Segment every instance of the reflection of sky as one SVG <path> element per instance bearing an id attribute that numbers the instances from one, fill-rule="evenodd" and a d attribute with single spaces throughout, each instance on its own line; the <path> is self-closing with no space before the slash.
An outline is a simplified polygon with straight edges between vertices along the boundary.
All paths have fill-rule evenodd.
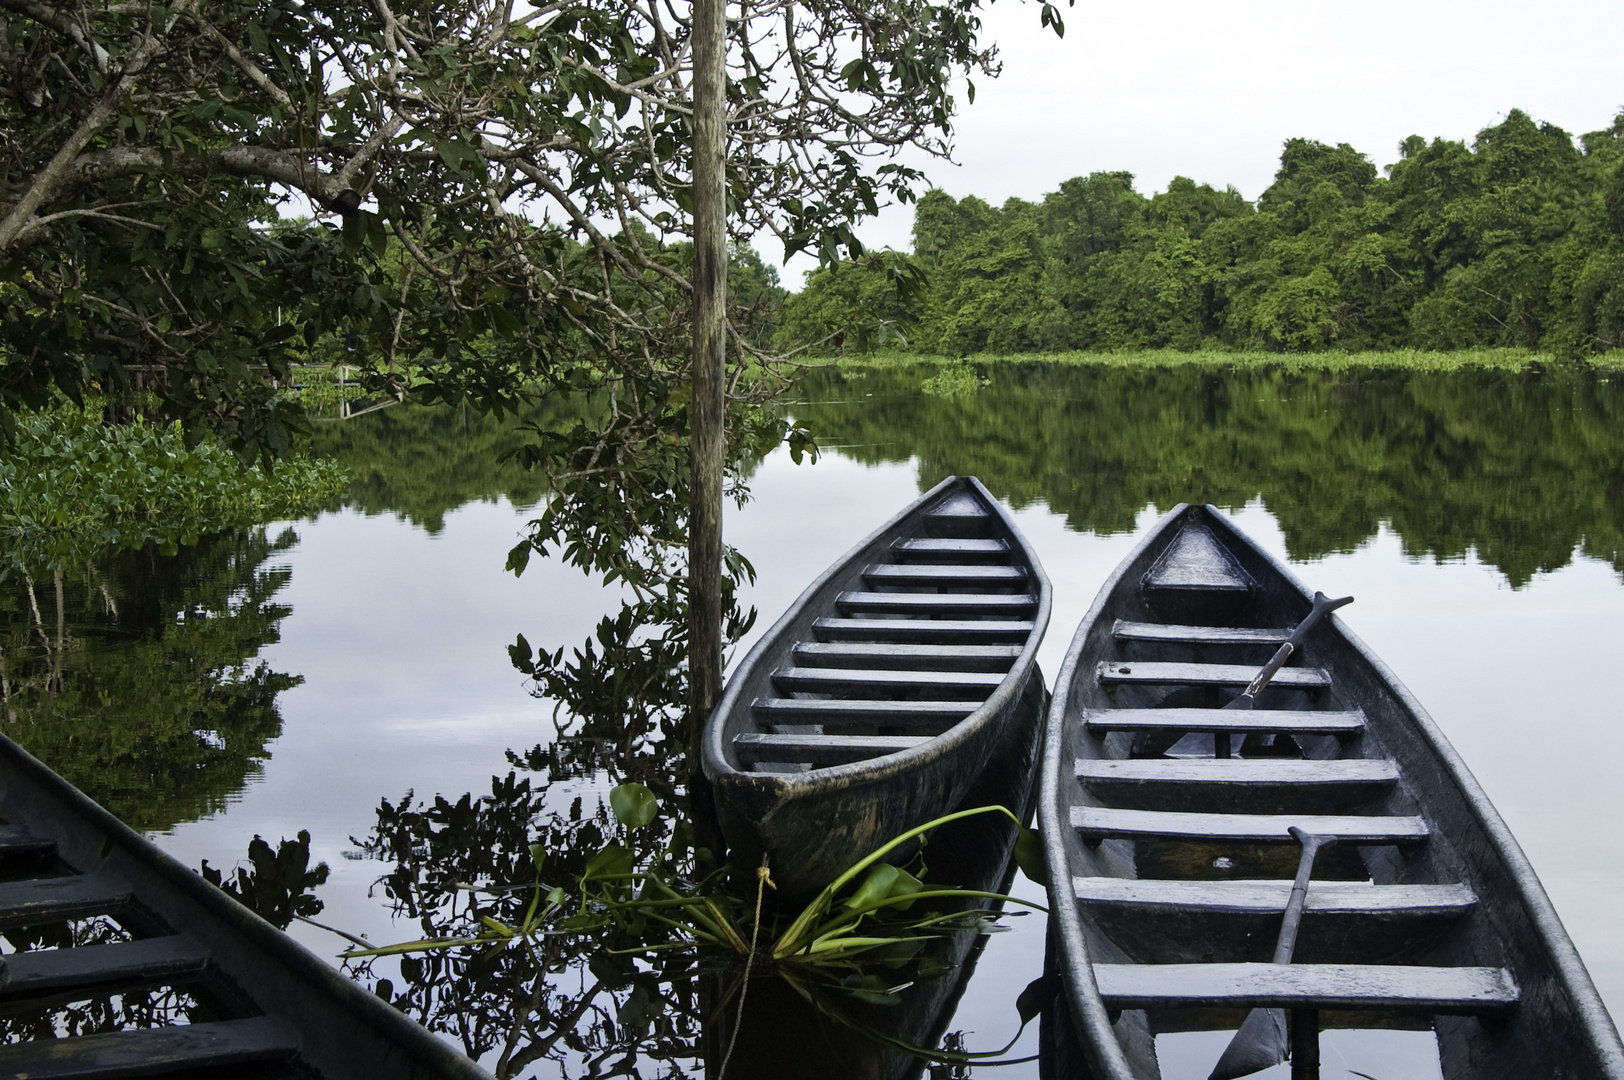
<path id="1" fill-rule="evenodd" d="M 181 827 L 160 841 L 185 862 L 232 862 L 255 832 L 274 840 L 306 827 L 335 876 L 323 890 L 327 922 L 385 937 L 395 933 L 365 893 L 380 864 L 345 860 L 349 836 L 367 833 L 379 798 L 487 791 L 490 775 L 508 771 L 502 753 L 548 738 L 548 705 L 528 697 L 504 650 L 520 631 L 537 647 L 579 643 L 605 608 L 605 593 L 580 574 L 538 559 L 518 582 L 500 569 L 526 515 L 505 504 L 474 503 L 450 514 L 435 538 L 391 517 L 342 512 L 299 526 L 300 544 L 283 558 L 294 572 L 282 598 L 293 607 L 269 662 L 307 680 L 280 697 L 285 727 L 261 778 L 220 818 Z M 1309 586 L 1359 598 L 1344 617 L 1429 708 L 1486 789 L 1527 851 L 1613 1011 L 1624 1011 L 1624 929 L 1615 913 L 1624 875 L 1624 837 L 1602 825 L 1624 819 L 1624 787 L 1615 780 L 1624 745 L 1616 703 L 1623 699 L 1624 589 L 1606 565 L 1585 558 L 1513 592 L 1499 573 L 1470 559 L 1440 565 L 1404 556 L 1397 536 L 1385 531 L 1359 549 L 1297 568 Z M 744 596 L 761 609 L 759 635 L 817 573 L 918 494 L 911 465 L 864 466 L 830 454 L 814 467 L 776 453 L 752 477 L 753 503 L 727 517 L 728 538 L 753 560 L 760 578 Z M 1049 679 L 1100 583 L 1136 539 L 1066 532 L 1061 519 L 1034 505 L 1016 518 L 1039 552 L 1055 590 L 1054 617 L 1039 660 Z M 1001 1045 L 1014 1030 L 1014 995 L 1041 970 L 1042 923 L 1035 918 L 1014 920 L 1020 931 L 994 937 L 958 1015 L 972 1048 Z M 1326 1076 L 1345 1076 L 1345 1066 L 1393 1080 L 1437 1074 L 1403 1039 L 1372 1045 L 1356 1033 L 1329 1033 L 1325 1042 Z M 1205 1075 L 1215 1054 L 1207 1034 L 1162 1040 L 1167 1077 Z M 1271 516 L 1256 503 L 1237 514 L 1240 526 L 1279 557 L 1285 546 Z M 294 932 L 324 956 L 338 951 L 334 939 L 305 927 Z M 1005 1077 L 1036 1076 L 1036 1064 L 998 1071 Z M 1143 531 L 1157 516 L 1148 508 L 1137 525 Z"/>

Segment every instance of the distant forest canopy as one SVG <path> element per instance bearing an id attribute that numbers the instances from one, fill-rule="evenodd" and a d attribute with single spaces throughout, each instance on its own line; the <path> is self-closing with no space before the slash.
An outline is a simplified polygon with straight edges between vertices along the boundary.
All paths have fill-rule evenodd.
<path id="1" fill-rule="evenodd" d="M 877 261 L 819 269 L 786 304 L 778 340 L 783 346 L 825 340 L 824 352 L 884 340 L 874 329 L 892 327 L 919 353 L 964 354 L 1216 346 L 1286 350 L 1517 346 L 1580 356 L 1624 347 L 1624 118 L 1575 142 L 1565 131 L 1513 110 L 1502 123 L 1480 131 L 1474 143 L 1410 136 L 1384 175 L 1354 147 L 1294 138 L 1285 144 L 1275 181 L 1256 201 L 1181 177 L 1150 198 L 1135 192 L 1130 172 L 1104 172 L 1069 180 L 1037 204 L 1012 198 L 999 209 L 971 195 L 958 201 L 938 189 L 925 194 L 917 206 L 913 256 L 931 278 L 927 300 L 910 312 L 899 305 Z"/>

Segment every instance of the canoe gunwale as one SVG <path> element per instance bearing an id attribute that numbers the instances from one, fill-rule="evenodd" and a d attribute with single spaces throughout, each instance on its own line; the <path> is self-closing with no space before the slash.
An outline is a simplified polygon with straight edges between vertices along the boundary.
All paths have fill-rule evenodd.
<path id="1" fill-rule="evenodd" d="M 1168 542 L 1179 520 L 1191 515 L 1218 531 L 1224 543 L 1238 553 L 1243 549 L 1273 571 L 1307 611 L 1312 594 L 1293 572 L 1242 533 L 1216 507 L 1180 504 L 1161 517 L 1107 579 L 1073 637 L 1057 677 L 1046 729 L 1038 813 L 1051 870 L 1050 903 L 1061 946 L 1059 959 L 1068 991 L 1069 1009 L 1090 1065 L 1101 1080 L 1143 1080 L 1130 1063 L 1098 988 L 1081 910 L 1067 891 L 1071 876 L 1068 836 L 1072 761 L 1067 737 L 1070 718 L 1080 712 L 1079 667 L 1086 651 L 1094 659 L 1096 624 L 1110 608 L 1124 578 L 1155 544 Z M 1332 632 L 1389 696 L 1397 724 L 1431 759 L 1433 782 L 1452 784 L 1458 803 L 1480 835 L 1488 857 L 1498 862 L 1501 895 L 1523 909 L 1527 933 L 1550 966 L 1548 978 L 1559 986 L 1588 1044 L 1588 1056 L 1611 1080 L 1624 1080 L 1624 1050 L 1613 1022 L 1529 860 L 1480 785 L 1436 723 L 1388 665 L 1335 614 L 1318 633 Z M 1480 857 L 1473 864 L 1488 866 Z"/>
<path id="2" fill-rule="evenodd" d="M 866 536 L 826 569 L 797 598 L 738 665 L 709 721 L 703 742 L 703 769 L 712 784 L 738 783 L 781 791 L 787 797 L 804 798 L 908 771 L 922 762 L 948 755 L 1002 715 L 1018 700 L 1035 668 L 1037 651 L 1049 619 L 1052 604 L 1051 585 L 1032 547 L 977 478 L 949 476 Z M 997 516 L 1012 542 L 1012 553 L 1024 560 L 1029 572 L 1028 585 L 1038 598 L 1031 629 L 1017 658 L 992 694 L 952 727 L 917 746 L 885 756 L 793 773 L 752 773 L 739 767 L 730 744 L 732 732 L 725 720 L 739 710 L 749 710 L 754 702 L 743 701 L 749 674 L 781 652 L 787 657 L 794 642 L 784 640 L 812 607 L 824 601 L 833 583 L 849 574 L 864 554 L 954 489 L 969 488 Z"/>
<path id="3" fill-rule="evenodd" d="M 490 1080 L 490 1073 L 214 886 L 65 781 L 10 738 L 0 734 L 0 813 L 17 822 L 16 804 L 42 804 L 53 811 L 46 821 L 21 821 L 32 832 L 57 843 L 61 858 L 81 874 L 106 872 L 128 882 L 133 898 L 177 933 L 188 935 L 207 949 L 212 965 L 244 990 L 255 1006 L 298 1033 L 298 1059 L 331 1080 L 353 1077 L 472 1080 Z"/>

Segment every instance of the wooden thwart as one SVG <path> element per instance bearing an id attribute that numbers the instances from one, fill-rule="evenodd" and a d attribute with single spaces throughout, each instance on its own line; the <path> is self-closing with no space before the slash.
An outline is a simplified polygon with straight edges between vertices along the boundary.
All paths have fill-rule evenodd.
<path id="1" fill-rule="evenodd" d="M 1358 734 L 1366 727 L 1362 711 L 1253 710 L 1187 709 L 1136 709 L 1094 710 L 1087 712 L 1085 719 L 1091 732 L 1102 733 L 1115 731 L 1198 732 L 1238 734 L 1267 733 L 1349 736 Z"/>
<path id="2" fill-rule="evenodd" d="M 1025 567 L 1000 565 L 902 564 L 871 565 L 863 574 L 864 582 L 871 586 L 1000 587 L 1024 587 L 1029 577 Z"/>
<path id="3" fill-rule="evenodd" d="M 1099 759 L 1077 759 L 1076 776 L 1085 783 L 1232 785 L 1310 786 L 1323 785 L 1351 785 L 1390 786 L 1398 780 L 1398 769 L 1391 760 L 1360 759 L 1305 760 L 1287 759 L 1185 759 L 1150 758 L 1125 760 Z"/>
<path id="4" fill-rule="evenodd" d="M 928 741 L 926 736 L 880 736 L 743 733 L 735 736 L 734 744 L 741 760 L 747 763 L 770 762 L 801 763 L 822 767 L 849 763 L 903 751 Z"/>
<path id="5" fill-rule="evenodd" d="M 813 621 L 813 632 L 820 641 L 831 642 L 866 641 L 908 643 L 1024 643 L 1032 635 L 1034 624 L 1029 620 L 954 620 L 919 618 L 887 619 L 824 618 Z"/>
<path id="6" fill-rule="evenodd" d="M 1294 825 L 1318 835 L 1332 835 L 1345 842 L 1380 844 L 1414 844 L 1426 839 L 1430 831 L 1423 818 L 1408 816 L 1369 816 L 1210 814 L 1075 806 L 1071 808 L 1071 823 L 1085 838 L 1114 838 L 1269 843 L 1295 843 L 1288 830 Z"/>
<path id="7" fill-rule="evenodd" d="M 172 1071 L 227 1067 L 265 1061 L 292 1060 L 299 1048 L 298 1035 L 284 1024 L 267 1016 L 248 1019 L 126 1031 L 73 1038 L 38 1040 L 0 1046 L 0 1074 L 39 1080 L 72 1080 L 161 1075 Z"/>
<path id="8" fill-rule="evenodd" d="M 955 561 L 1006 559 L 1011 556 L 1011 548 L 1007 541 L 997 538 L 907 538 L 894 541 L 889 549 L 897 558 L 906 561 Z"/>
<path id="9" fill-rule="evenodd" d="M 1002 673 L 965 671 L 919 671 L 915 670 L 787 667 L 773 671 L 772 680 L 779 692 L 837 693 L 868 696 L 909 692 L 930 692 L 943 697 L 983 699 L 999 686 L 1004 677 Z"/>
<path id="10" fill-rule="evenodd" d="M 113 943 L 15 953 L 6 959 L 12 976 L 4 991 L 9 995 L 27 995 L 104 984 L 129 984 L 156 985 L 187 976 L 201 975 L 209 965 L 209 952 L 185 934 Z"/>
<path id="11" fill-rule="evenodd" d="M 817 667 L 922 670 L 943 670 L 1005 672 L 1022 653 L 1022 646 L 1014 644 L 927 644 L 875 642 L 799 642 L 790 653 L 798 666 Z"/>
<path id="12" fill-rule="evenodd" d="M 89 915 L 107 913 L 130 902 L 131 891 L 127 883 L 109 875 L 87 874 L 34 879 L 0 883 L 0 926 L 7 927 L 35 925 L 40 923 L 64 921 Z"/>
<path id="13" fill-rule="evenodd" d="M 1520 993 L 1509 971 L 1502 968 L 1332 964 L 1245 964 L 1095 964 L 1093 970 L 1100 994 L 1110 1008 L 1132 1008 L 1194 1006 L 1412 1010 L 1438 1014 L 1469 1014 L 1499 1011 L 1516 1004 Z"/>
<path id="14" fill-rule="evenodd" d="M 973 614 L 1002 615 L 1023 614 L 1037 610 L 1037 597 L 1027 594 L 965 593 L 905 593 L 849 591 L 840 593 L 836 600 L 836 607 L 844 613 L 906 613 L 926 615 Z"/>
<path id="15" fill-rule="evenodd" d="M 968 716 L 978 705 L 972 701 L 921 701 L 785 699 L 758 699 L 753 705 L 755 716 L 764 727 L 813 724 L 822 725 L 826 733 L 844 726 L 873 725 L 935 727 L 944 729 Z"/>
<path id="16" fill-rule="evenodd" d="M 1253 665 L 1241 665 L 1140 661 L 1106 661 L 1099 664 L 1098 677 L 1104 685 L 1157 685 L 1245 687 L 1258 675 L 1258 668 Z M 1272 678 L 1271 688 L 1322 690 L 1330 686 L 1329 676 L 1320 668 L 1283 668 Z"/>
<path id="17" fill-rule="evenodd" d="M 1154 908 L 1193 912 L 1277 913 L 1284 910 L 1293 884 L 1288 880 L 1229 880 L 1215 881 L 1073 877 L 1074 892 L 1079 903 Z M 1471 889 L 1463 884 L 1376 885 L 1365 882 L 1316 881 L 1305 897 L 1306 914 L 1361 914 L 1406 916 L 1465 914 L 1478 902 Z"/>
<path id="18" fill-rule="evenodd" d="M 1196 626 L 1116 620 L 1113 632 L 1116 640 L 1211 646 L 1244 646 L 1248 645 L 1277 646 L 1285 642 L 1292 632 L 1290 628 L 1243 628 Z"/>

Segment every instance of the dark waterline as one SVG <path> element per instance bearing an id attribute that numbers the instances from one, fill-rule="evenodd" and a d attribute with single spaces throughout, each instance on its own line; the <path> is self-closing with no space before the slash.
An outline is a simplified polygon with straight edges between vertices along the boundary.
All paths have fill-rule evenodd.
<path id="1" fill-rule="evenodd" d="M 1048 675 L 1099 582 L 1156 510 L 1188 498 L 1238 509 L 1243 527 L 1294 560 L 1310 585 L 1360 595 L 1349 621 L 1396 669 L 1445 727 L 1527 848 L 1609 1002 L 1624 1002 L 1624 943 L 1610 909 L 1624 877 L 1624 843 L 1575 823 L 1615 820 L 1624 808 L 1608 767 L 1624 750 L 1615 726 L 1624 607 L 1618 572 L 1624 534 L 1624 392 L 1586 372 L 1337 375 L 1029 367 L 992 369 L 988 386 L 955 395 L 920 391 L 928 371 L 816 372 L 794 410 L 834 452 L 811 468 L 775 454 L 755 470 L 756 501 L 729 521 L 730 534 L 762 575 L 752 595 L 764 627 L 827 564 L 921 489 L 951 472 L 973 472 L 1015 508 L 1055 582 L 1057 608 L 1042 660 Z M 545 646 L 576 645 L 615 599 L 579 575 L 539 563 L 516 583 L 500 565 L 541 485 L 494 462 L 512 434 L 469 414 L 392 409 L 322 431 L 357 479 L 349 507 L 293 529 L 226 539 L 168 561 L 126 561 L 66 590 L 67 623 L 84 647 L 53 706 L 22 715 L 6 730 L 188 861 L 231 862 L 256 831 L 272 839 L 310 828 L 318 855 L 334 866 L 323 919 L 386 941 L 416 935 L 366 891 L 386 866 L 356 856 L 348 836 L 366 837 L 382 797 L 483 794 L 510 767 L 503 754 L 551 742 L 550 704 L 528 698 L 504 651 L 517 632 Z M 1001 1044 L 1014 1029 L 1013 999 L 1042 963 L 1039 919 L 1015 919 L 1016 932 L 992 938 L 953 1023 L 974 1047 Z M 1425 1075 L 1425 1047 L 1340 1036 L 1324 1057 L 1382 1078 Z M 14 691 L 32 644 L 23 601 L 14 595 L 5 626 L 5 661 Z M 1530 657 L 1541 658 L 1550 706 L 1530 717 L 1507 698 Z M 1164 1041 L 1166 1076 L 1203 1075 L 1216 1051 L 1190 1038 Z M 605 792 L 601 778 L 559 782 L 549 805 Z M 303 926 L 297 936 L 327 956 L 337 940 Z M 997 1075 L 1036 1075 L 1035 1066 L 1014 1066 Z"/>

